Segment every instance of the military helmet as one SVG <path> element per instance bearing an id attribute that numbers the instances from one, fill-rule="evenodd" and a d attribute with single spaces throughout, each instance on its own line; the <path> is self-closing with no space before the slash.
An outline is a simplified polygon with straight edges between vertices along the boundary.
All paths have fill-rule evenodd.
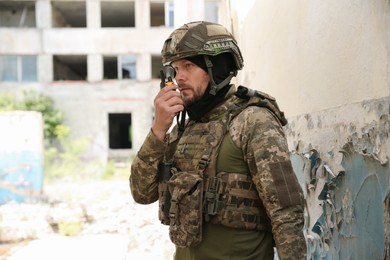
<path id="1" fill-rule="evenodd" d="M 204 55 L 215 56 L 224 53 L 231 53 L 235 61 L 237 71 L 243 68 L 243 58 L 236 41 L 231 33 L 226 28 L 219 24 L 202 21 L 198 21 L 196 22 L 192 22 L 185 24 L 173 32 L 164 43 L 161 53 L 163 65 L 168 65 L 177 60 L 199 55 Z"/>

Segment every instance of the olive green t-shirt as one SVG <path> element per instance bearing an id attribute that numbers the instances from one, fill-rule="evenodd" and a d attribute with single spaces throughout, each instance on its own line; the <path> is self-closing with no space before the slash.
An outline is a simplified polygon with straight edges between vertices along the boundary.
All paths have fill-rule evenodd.
<path id="1" fill-rule="evenodd" d="M 203 230 L 202 241 L 198 246 L 190 248 L 177 248 L 174 257 L 175 260 L 250 260 L 254 259 L 259 260 L 263 260 L 274 259 L 273 242 L 271 232 L 266 231 L 248 230 L 237 229 L 213 224 L 203 221 Z M 220 148 L 220 152 L 217 162 L 217 171 L 241 173 L 248 173 L 248 169 L 243 157 L 241 150 L 234 144 L 229 133 L 224 138 Z"/>

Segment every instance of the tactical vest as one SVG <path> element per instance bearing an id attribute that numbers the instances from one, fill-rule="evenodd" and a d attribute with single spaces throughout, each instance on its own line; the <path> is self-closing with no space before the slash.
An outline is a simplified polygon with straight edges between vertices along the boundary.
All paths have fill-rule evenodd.
<path id="1" fill-rule="evenodd" d="M 227 102 L 223 104 L 226 108 L 224 112 L 216 118 L 206 122 L 194 122 L 190 121 L 186 126 L 184 131 L 174 146 L 176 148 L 173 157 L 173 162 L 174 176 L 181 173 L 196 172 L 200 175 L 203 196 L 201 197 L 202 203 L 202 213 L 204 220 L 216 224 L 221 224 L 229 227 L 253 230 L 270 230 L 270 222 L 263 205 L 259 197 L 255 186 L 251 179 L 249 172 L 245 174 L 239 173 L 216 172 L 216 166 L 219 149 L 223 139 L 227 133 L 233 118 L 246 108 L 254 105 L 268 108 L 284 126 L 286 123 L 283 113 L 278 108 L 274 99 L 266 94 L 239 86 L 235 97 L 231 98 Z M 176 202 L 175 194 L 173 194 L 173 203 L 171 206 L 171 217 L 175 218 L 176 210 Z M 195 210 L 190 210 L 185 214 L 194 214 Z M 195 214 L 194 218 L 199 217 Z"/>

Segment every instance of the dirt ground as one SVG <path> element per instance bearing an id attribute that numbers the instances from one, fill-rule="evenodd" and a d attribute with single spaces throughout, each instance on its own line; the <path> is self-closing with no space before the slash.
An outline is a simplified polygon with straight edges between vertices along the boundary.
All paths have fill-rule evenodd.
<path id="1" fill-rule="evenodd" d="M 149 205 L 140 205 L 135 203 L 131 196 L 127 180 L 60 182 L 45 185 L 42 201 L 31 203 L 9 203 L 0 206 L 0 259 L 14 260 L 35 259 L 142 259 L 172 259 L 173 246 L 168 237 L 168 229 L 159 222 L 157 212 L 157 203 Z"/>

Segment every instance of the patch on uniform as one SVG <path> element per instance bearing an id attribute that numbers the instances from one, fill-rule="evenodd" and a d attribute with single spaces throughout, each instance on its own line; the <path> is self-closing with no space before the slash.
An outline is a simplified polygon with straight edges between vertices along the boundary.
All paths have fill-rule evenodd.
<path id="1" fill-rule="evenodd" d="M 270 170 L 274 180 L 274 182 L 279 200 L 282 207 L 286 207 L 299 204 L 301 203 L 300 192 L 300 187 L 295 175 L 290 160 L 287 161 L 271 163 L 269 164 Z"/>

